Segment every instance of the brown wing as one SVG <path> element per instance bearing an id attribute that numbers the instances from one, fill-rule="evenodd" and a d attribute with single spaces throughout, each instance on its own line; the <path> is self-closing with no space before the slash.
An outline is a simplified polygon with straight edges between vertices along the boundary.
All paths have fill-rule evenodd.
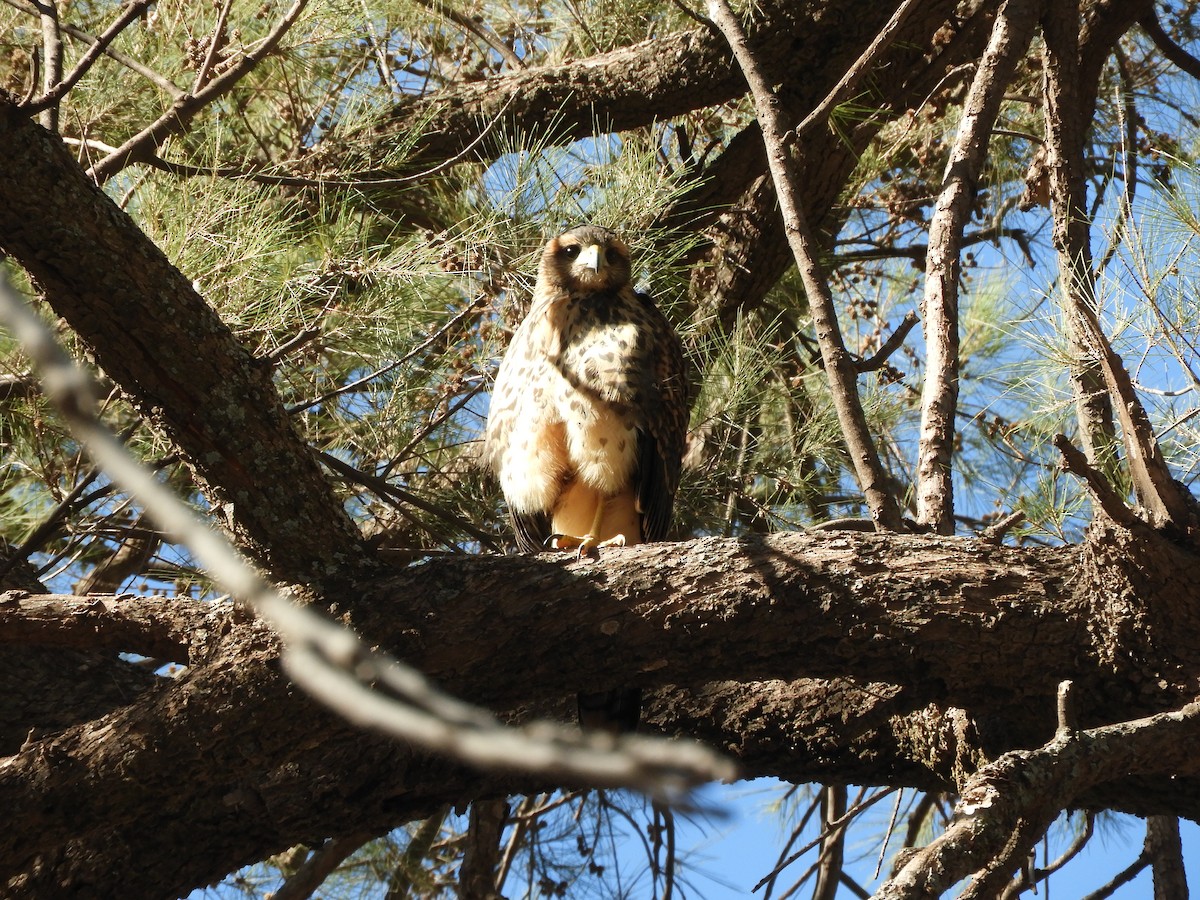
<path id="1" fill-rule="evenodd" d="M 689 409 L 687 381 L 685 375 L 681 342 L 671 325 L 648 296 L 639 292 L 637 296 L 648 334 L 647 359 L 651 384 L 646 385 L 642 411 L 645 428 L 639 435 L 636 485 L 644 541 L 665 540 L 669 529 L 685 446 Z"/>

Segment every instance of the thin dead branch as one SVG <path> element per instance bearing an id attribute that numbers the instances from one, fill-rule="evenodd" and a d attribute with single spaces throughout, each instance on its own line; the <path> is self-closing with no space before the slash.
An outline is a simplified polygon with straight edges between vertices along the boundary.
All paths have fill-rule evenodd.
<path id="1" fill-rule="evenodd" d="M 921 417 L 916 490 L 918 523 L 933 527 L 939 534 L 952 535 L 955 527 L 952 477 L 959 376 L 959 312 L 958 287 L 961 276 L 962 236 L 970 215 L 988 152 L 989 139 L 1009 83 L 1033 35 L 1039 0 L 1007 0 L 998 12 L 989 43 L 969 88 L 958 135 L 950 152 L 941 189 L 929 228 L 929 250 L 926 256 L 926 279 L 922 308 L 926 346 L 926 366 L 921 403 Z"/>
<path id="2" fill-rule="evenodd" d="M 750 48 L 742 26 L 726 0 L 708 0 L 708 14 L 726 38 L 750 86 L 789 243 L 795 257 L 810 304 L 813 321 L 838 417 L 858 482 L 877 528 L 898 531 L 903 525 L 898 504 L 888 487 L 889 481 L 872 438 L 857 389 L 857 373 L 852 356 L 845 347 L 829 285 L 819 263 L 820 250 L 808 224 L 800 198 L 795 161 L 787 147 L 795 142 L 785 126 L 779 101 Z"/>
<path id="3" fill-rule="evenodd" d="M 243 55 L 240 60 L 200 89 L 177 97 L 170 108 L 151 124 L 119 146 L 116 150 L 91 167 L 89 174 L 98 184 L 103 183 L 132 163 L 140 162 L 155 151 L 170 135 L 182 133 L 197 114 L 229 91 L 275 49 L 305 8 L 308 0 L 297 0 L 256 47 Z"/>
<path id="4" fill-rule="evenodd" d="M 861 373 L 878 370 L 884 366 L 890 358 L 903 344 L 909 333 L 919 323 L 919 318 L 915 312 L 909 311 L 899 325 L 882 345 L 878 351 L 870 357 L 864 360 L 859 360 L 856 364 L 857 371 Z"/>

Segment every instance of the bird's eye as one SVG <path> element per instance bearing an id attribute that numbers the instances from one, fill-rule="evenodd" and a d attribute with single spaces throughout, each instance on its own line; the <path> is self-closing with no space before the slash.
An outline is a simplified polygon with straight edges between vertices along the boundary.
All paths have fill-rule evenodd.
<path id="1" fill-rule="evenodd" d="M 560 253 L 567 258 L 572 259 L 576 258 L 579 254 L 581 249 L 579 245 L 573 245 L 568 245 L 561 248 Z"/>
<path id="2" fill-rule="evenodd" d="M 619 250 L 614 247 L 609 247 L 606 252 L 606 259 L 610 264 L 614 264 L 621 260 L 622 256 Z"/>

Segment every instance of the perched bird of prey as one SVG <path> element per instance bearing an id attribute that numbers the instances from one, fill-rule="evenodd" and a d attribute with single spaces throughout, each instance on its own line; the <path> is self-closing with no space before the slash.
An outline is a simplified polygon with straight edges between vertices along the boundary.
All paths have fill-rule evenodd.
<path id="1" fill-rule="evenodd" d="M 551 239 L 543 251 L 532 306 L 516 332 L 497 373 L 485 436 L 484 457 L 497 475 L 513 521 L 519 547 L 527 553 L 549 548 L 576 549 L 580 557 L 595 548 L 664 539 L 668 529 L 684 451 L 689 407 L 680 339 L 649 296 L 633 290 L 629 249 L 611 230 L 584 224 Z M 618 697 L 581 695 L 581 720 L 587 725 L 589 716 L 628 726 L 628 697 Z M 617 708 L 587 709 L 592 702 Z M 637 702 L 631 714 L 636 725 Z"/>

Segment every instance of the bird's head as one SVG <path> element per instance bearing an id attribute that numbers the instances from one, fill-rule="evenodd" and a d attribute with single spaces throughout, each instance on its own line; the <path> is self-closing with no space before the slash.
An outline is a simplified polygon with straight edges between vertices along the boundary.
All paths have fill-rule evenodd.
<path id="1" fill-rule="evenodd" d="M 579 225 L 552 239 L 543 252 L 538 280 L 547 285 L 564 289 L 571 293 L 592 292 L 617 289 L 629 283 L 631 276 L 630 254 L 627 245 L 614 233 L 602 227 L 591 225 Z"/>

